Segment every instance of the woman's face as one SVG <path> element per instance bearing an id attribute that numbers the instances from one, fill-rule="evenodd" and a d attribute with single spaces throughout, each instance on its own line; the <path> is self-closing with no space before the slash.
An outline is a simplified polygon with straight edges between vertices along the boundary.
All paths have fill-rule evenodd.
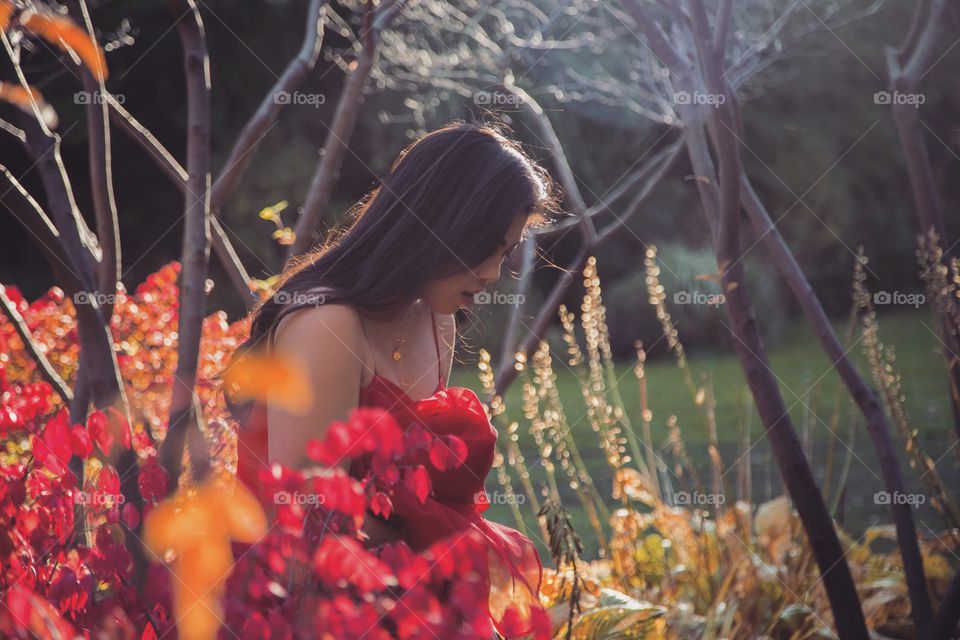
<path id="1" fill-rule="evenodd" d="M 528 219 L 528 215 L 524 213 L 515 217 L 502 242 L 495 252 L 478 265 L 455 275 L 431 280 L 423 287 L 423 300 L 435 313 L 450 314 L 461 308 L 492 301 L 482 294 L 487 287 L 499 279 L 503 261 L 521 242 Z"/>

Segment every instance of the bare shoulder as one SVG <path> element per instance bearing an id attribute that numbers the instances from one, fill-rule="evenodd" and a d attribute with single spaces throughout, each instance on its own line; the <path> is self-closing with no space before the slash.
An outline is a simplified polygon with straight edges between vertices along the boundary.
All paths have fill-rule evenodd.
<path id="1" fill-rule="evenodd" d="M 353 307 L 343 304 L 330 304 L 298 309 L 282 319 L 276 330 L 276 348 L 283 350 L 291 350 L 303 353 L 322 351 L 329 356 L 333 352 L 346 351 L 366 362 L 367 358 L 367 346 L 360 315 Z"/>

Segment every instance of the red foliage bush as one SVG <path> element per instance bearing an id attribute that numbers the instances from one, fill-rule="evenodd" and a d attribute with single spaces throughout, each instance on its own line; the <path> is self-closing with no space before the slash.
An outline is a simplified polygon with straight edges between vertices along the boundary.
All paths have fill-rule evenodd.
<path id="1" fill-rule="evenodd" d="M 118 413 L 93 411 L 83 424 L 71 424 L 62 400 L 42 378 L 11 324 L 0 314 L 0 462 L 0 637 L 176 638 L 171 604 L 177 578 L 161 562 L 152 563 L 142 590 L 133 586 L 132 558 L 125 545 L 152 508 L 168 495 L 169 479 L 157 462 L 155 439 L 164 436 L 176 359 L 177 264 L 170 264 L 148 278 L 133 294 L 117 293 L 111 328 L 130 407 L 131 424 Z M 253 544 L 233 543 L 234 562 L 222 603 L 221 638 L 490 638 L 493 632 L 475 562 L 485 557 L 481 539 L 470 533 L 441 541 L 423 553 L 414 553 L 404 542 L 366 549 L 358 538 L 358 526 L 369 503 L 379 512 L 389 512 L 390 504 L 382 488 L 392 482 L 417 480 L 417 473 L 398 473 L 405 451 L 404 436 L 393 420 L 386 420 L 376 440 L 375 478 L 363 485 L 343 472 L 313 473 L 276 467 L 261 474 L 261 496 L 283 492 L 324 496 L 316 505 L 290 501 L 276 505 L 265 537 Z M 246 330 L 245 322 L 228 323 L 224 314 L 216 312 L 204 321 L 198 390 L 203 408 L 214 473 L 233 472 L 236 436 L 215 380 Z M 64 380 L 74 380 L 79 352 L 73 306 L 57 288 L 30 304 L 10 287 L 6 290 L 27 322 L 34 341 Z M 372 417 L 362 411 L 330 431 L 324 441 L 310 444 L 310 457 L 320 463 L 356 442 L 362 431 L 351 427 Z M 144 508 L 126 503 L 113 459 L 122 451 L 135 451 L 139 463 L 137 485 Z M 540 637 L 549 637 L 550 625 L 542 611 L 535 614 Z M 82 483 L 70 469 L 71 457 L 85 461 Z M 457 465 L 457 458 L 431 456 L 432 464 Z M 76 507 L 83 506 L 84 522 L 75 522 Z M 360 441 L 360 449 L 375 451 Z"/>

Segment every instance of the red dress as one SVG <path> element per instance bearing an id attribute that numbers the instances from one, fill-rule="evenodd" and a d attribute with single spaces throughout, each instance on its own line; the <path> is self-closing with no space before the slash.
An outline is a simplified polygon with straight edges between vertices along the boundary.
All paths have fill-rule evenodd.
<path id="1" fill-rule="evenodd" d="M 394 383 L 375 374 L 370 384 L 360 390 L 359 406 L 382 408 L 392 413 L 402 428 L 418 423 L 437 436 L 456 435 L 467 444 L 467 458 L 461 467 L 441 471 L 428 462 L 428 454 L 423 453 L 423 463 L 431 478 L 432 492 L 423 503 L 401 483 L 397 485 L 392 495 L 393 515 L 406 533 L 405 540 L 414 551 L 422 551 L 443 538 L 464 533 L 471 528 L 477 529 L 488 543 L 487 574 L 484 578 L 489 587 L 489 613 L 499 633 L 507 635 L 502 624 L 505 611 L 512 605 L 518 609 L 528 629 L 523 633 L 509 635 L 514 638 L 531 632 L 529 611 L 540 606 L 538 596 L 542 575 L 542 565 L 535 545 L 517 530 L 485 519 L 484 481 L 492 467 L 497 433 L 474 392 L 466 388 L 446 388 L 441 374 L 435 394 L 421 400 L 414 400 Z M 258 486 L 256 475 L 259 461 L 267 459 L 266 429 L 240 430 L 238 446 L 238 477 L 254 489 Z M 363 479 L 369 469 L 369 456 L 352 459 L 349 471 L 354 478 Z M 434 337 L 439 361 L 439 346 L 434 322 Z"/>

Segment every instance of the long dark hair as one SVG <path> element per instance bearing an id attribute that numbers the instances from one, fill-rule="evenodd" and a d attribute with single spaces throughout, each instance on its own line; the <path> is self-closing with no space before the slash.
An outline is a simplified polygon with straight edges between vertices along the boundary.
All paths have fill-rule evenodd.
<path id="1" fill-rule="evenodd" d="M 547 222 L 556 205 L 555 186 L 548 173 L 495 125 L 453 122 L 420 138 L 402 151 L 379 186 L 351 208 L 349 226 L 330 235 L 322 245 L 296 260 L 281 274 L 277 288 L 252 311 L 249 340 L 238 348 L 235 358 L 249 349 L 266 346 L 280 320 L 296 309 L 316 305 L 315 288 L 324 287 L 323 303 L 349 304 L 365 316 L 387 321 L 403 311 L 429 279 L 453 275 L 477 266 L 496 251 L 517 214 L 527 213 L 533 226 Z"/>

